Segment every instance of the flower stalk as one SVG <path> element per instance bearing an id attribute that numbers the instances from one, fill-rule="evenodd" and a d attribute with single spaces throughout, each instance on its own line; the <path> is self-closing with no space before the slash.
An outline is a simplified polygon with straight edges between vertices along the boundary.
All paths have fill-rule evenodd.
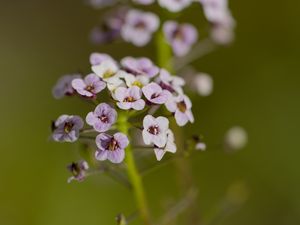
<path id="1" fill-rule="evenodd" d="M 127 171 L 133 190 L 135 196 L 136 202 L 140 216 L 143 221 L 144 225 L 150 225 L 150 215 L 147 202 L 143 185 L 141 175 L 140 175 L 136 165 L 133 153 L 131 144 L 129 144 L 126 149 L 126 153 L 125 162 L 127 167 Z M 124 112 L 119 115 L 118 123 L 118 127 L 120 131 L 127 135 L 129 138 L 129 129 L 130 125 L 128 122 L 128 113 Z"/>

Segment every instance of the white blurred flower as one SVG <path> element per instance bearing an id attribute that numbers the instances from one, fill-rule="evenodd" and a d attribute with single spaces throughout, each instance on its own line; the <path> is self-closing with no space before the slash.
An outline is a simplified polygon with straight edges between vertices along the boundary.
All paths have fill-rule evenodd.
<path id="1" fill-rule="evenodd" d="M 164 8 L 165 8 L 171 12 L 178 12 L 189 6 L 192 2 L 192 0 L 158 0 L 159 5 Z"/>
<path id="2" fill-rule="evenodd" d="M 203 73 L 198 73 L 200 74 L 195 75 L 194 79 L 192 83 L 192 84 L 194 87 L 194 88 L 200 96 L 208 96 L 212 93 L 213 89 L 213 80 L 211 76 L 207 74 Z"/>
<path id="3" fill-rule="evenodd" d="M 110 60 L 104 60 L 104 61 L 97 65 L 92 66 L 92 70 L 95 74 L 101 78 L 106 81 L 108 79 L 115 75 L 115 74 L 118 70 L 119 69 L 117 64 L 114 61 Z"/>
<path id="4" fill-rule="evenodd" d="M 239 150 L 245 147 L 248 141 L 248 135 L 245 129 L 241 127 L 237 126 L 231 128 L 226 132 L 225 137 L 225 147 L 227 151 L 234 151 Z"/>

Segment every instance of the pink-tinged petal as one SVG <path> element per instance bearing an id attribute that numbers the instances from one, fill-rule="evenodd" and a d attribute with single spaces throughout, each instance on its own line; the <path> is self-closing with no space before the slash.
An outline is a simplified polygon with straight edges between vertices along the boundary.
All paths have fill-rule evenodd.
<path id="1" fill-rule="evenodd" d="M 147 85 L 142 88 L 142 91 L 145 96 L 148 100 L 150 100 L 152 96 L 156 91 L 155 88 L 157 88 L 155 84 L 153 83 L 151 83 Z"/>
<path id="2" fill-rule="evenodd" d="M 194 118 L 193 114 L 191 110 L 188 110 L 185 112 L 188 118 L 191 123 L 194 123 Z"/>
<path id="3" fill-rule="evenodd" d="M 169 42 L 172 40 L 173 34 L 176 29 L 178 25 L 178 23 L 174 21 L 166 21 L 163 25 L 163 31 L 166 37 Z"/>
<path id="4" fill-rule="evenodd" d="M 114 95 L 114 99 L 118 101 L 123 102 L 124 98 L 128 97 L 127 96 L 127 88 L 123 87 L 118 87 L 115 91 Z"/>
<path id="5" fill-rule="evenodd" d="M 101 150 L 97 150 L 95 153 L 95 158 L 100 161 L 105 161 L 108 157 L 108 152 L 104 150 L 105 151 Z"/>
<path id="6" fill-rule="evenodd" d="M 88 125 L 93 126 L 95 122 L 96 119 L 97 121 L 97 119 L 94 114 L 95 113 L 92 112 L 88 113 L 86 117 L 86 121 Z"/>
<path id="7" fill-rule="evenodd" d="M 185 97 L 183 99 L 186 105 L 187 109 L 190 109 L 192 106 L 192 104 L 190 100 L 187 96 L 183 96 Z"/>
<path id="8" fill-rule="evenodd" d="M 169 91 L 165 90 L 163 90 L 159 95 L 158 97 L 153 98 L 150 100 L 148 100 L 156 104 L 165 104 L 168 100 L 170 98 L 171 94 Z"/>
<path id="9" fill-rule="evenodd" d="M 92 85 L 92 84 L 97 82 L 100 81 L 100 78 L 96 75 L 92 73 L 88 75 L 84 78 L 84 82 L 88 85 Z"/>
<path id="10" fill-rule="evenodd" d="M 55 126 L 57 127 L 61 124 L 65 122 L 65 120 L 70 116 L 66 115 L 61 115 L 55 122 Z"/>
<path id="11" fill-rule="evenodd" d="M 177 105 L 174 98 L 172 98 L 168 99 L 168 100 L 165 104 L 166 107 L 168 111 L 173 112 L 175 112 L 177 108 Z"/>
<path id="12" fill-rule="evenodd" d="M 181 112 L 178 110 L 175 112 L 175 118 L 176 122 L 179 126 L 183 126 L 187 124 L 188 120 L 188 118 L 186 114 Z"/>
<path id="13" fill-rule="evenodd" d="M 132 97 L 137 100 L 138 99 L 140 99 L 142 94 L 141 95 L 141 91 L 140 88 L 136 86 L 133 86 L 129 88 L 128 91 L 128 95 Z"/>
<path id="14" fill-rule="evenodd" d="M 104 144 L 110 141 L 111 137 L 110 135 L 103 133 L 99 134 L 96 138 L 96 144 L 97 146 L 100 150 L 104 150 L 103 144 Z"/>
<path id="15" fill-rule="evenodd" d="M 158 161 L 162 161 L 161 160 L 165 154 L 166 152 L 163 150 L 159 148 L 155 148 L 154 150 L 156 158 Z"/>
<path id="16" fill-rule="evenodd" d="M 144 129 L 142 132 L 143 140 L 146 145 L 150 145 L 152 141 L 153 135 L 150 134 L 147 130 L 148 129 Z"/>
<path id="17" fill-rule="evenodd" d="M 111 126 L 111 123 L 103 123 L 98 121 L 98 122 L 95 123 L 94 126 L 93 126 L 96 131 L 100 132 L 104 132 L 109 130 Z"/>
<path id="18" fill-rule="evenodd" d="M 125 156 L 125 152 L 124 149 L 118 149 L 120 150 L 110 151 L 106 151 L 107 153 L 107 159 L 113 163 L 120 163 L 124 160 Z"/>
<path id="19" fill-rule="evenodd" d="M 125 110 L 131 109 L 132 107 L 132 103 L 130 102 L 118 102 L 116 103 L 119 108 Z"/>
<path id="20" fill-rule="evenodd" d="M 168 130 L 169 126 L 169 120 L 165 117 L 160 116 L 156 118 L 156 121 L 159 126 L 161 131 L 164 132 L 166 132 Z"/>
<path id="21" fill-rule="evenodd" d="M 72 82 L 72 87 L 76 90 L 84 89 L 86 86 L 86 85 L 82 79 L 74 79 Z"/>
<path id="22" fill-rule="evenodd" d="M 98 82 L 94 83 L 94 88 L 93 92 L 95 93 L 99 93 L 100 92 L 106 88 L 106 83 L 102 81 L 99 80 Z"/>
<path id="23" fill-rule="evenodd" d="M 190 51 L 191 47 L 191 45 L 184 42 L 175 40 L 172 44 L 173 52 L 174 50 L 175 55 L 181 57 L 185 55 Z"/>
<path id="24" fill-rule="evenodd" d="M 145 101 L 141 99 L 138 100 L 132 103 L 132 108 L 136 110 L 140 110 L 144 109 L 145 105 Z"/>
<path id="25" fill-rule="evenodd" d="M 154 144 L 160 148 L 164 147 L 165 146 L 167 141 L 167 137 L 166 132 L 163 132 L 158 135 L 153 135 L 152 140 Z"/>
<path id="26" fill-rule="evenodd" d="M 198 38 L 198 34 L 197 30 L 193 25 L 189 24 L 183 24 L 183 30 L 184 28 L 186 42 L 192 45 L 196 42 Z"/>
<path id="27" fill-rule="evenodd" d="M 84 123 L 81 117 L 77 116 L 73 116 L 73 118 L 72 118 L 74 123 L 74 127 L 75 127 L 79 130 L 83 128 L 84 124 Z"/>
<path id="28" fill-rule="evenodd" d="M 148 115 L 144 117 L 143 121 L 143 125 L 144 129 L 147 129 L 154 124 L 156 124 L 156 122 L 155 118 L 151 115 Z"/>
<path id="29" fill-rule="evenodd" d="M 119 132 L 115 134 L 114 133 L 114 138 L 118 141 L 119 145 L 120 148 L 123 149 L 124 149 L 128 146 L 129 142 L 128 137 L 124 134 Z"/>

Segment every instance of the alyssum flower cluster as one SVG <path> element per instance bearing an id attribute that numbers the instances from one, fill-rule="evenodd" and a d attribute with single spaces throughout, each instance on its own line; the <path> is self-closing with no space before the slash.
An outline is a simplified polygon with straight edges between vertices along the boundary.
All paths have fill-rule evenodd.
<path id="1" fill-rule="evenodd" d="M 61 115 L 54 123 L 52 138 L 56 141 L 61 142 L 75 142 L 80 138 L 82 133 L 87 131 L 100 133 L 96 136 L 95 141 L 97 148 L 95 152 L 95 158 L 101 161 L 108 160 L 114 163 L 121 163 L 124 159 L 126 153 L 125 150 L 129 143 L 129 139 L 127 135 L 118 131 L 118 115 L 124 113 L 130 115 L 143 114 L 143 120 L 141 126 L 141 137 L 145 144 L 153 147 L 157 160 L 161 160 L 166 152 L 176 153 L 176 146 L 174 140 L 174 135 L 169 126 L 169 119 L 164 116 L 156 116 L 152 115 L 163 105 L 167 109 L 162 112 L 168 112 L 168 117 L 174 117 L 178 126 L 183 126 L 190 122 L 194 122 L 194 118 L 191 110 L 192 105 L 190 99 L 184 94 L 183 87 L 185 83 L 182 78 L 169 74 L 169 72 L 154 65 L 150 59 L 146 58 L 141 58 L 125 57 L 118 63 L 107 54 L 93 53 L 90 57 L 91 68 L 93 72 L 84 77 L 77 75 L 68 75 L 59 79 L 53 90 L 54 97 L 59 98 L 66 96 L 76 95 L 88 101 L 97 102 L 95 109 L 86 115 L 85 122 L 91 129 L 86 128 L 83 118 L 76 115 Z M 82 172 L 88 168 L 87 164 L 81 162 L 77 165 L 73 165 L 69 167 L 76 179 L 81 180 L 83 176 Z M 98 94 L 104 93 L 104 89 L 108 90 L 111 102 L 98 104 Z"/>

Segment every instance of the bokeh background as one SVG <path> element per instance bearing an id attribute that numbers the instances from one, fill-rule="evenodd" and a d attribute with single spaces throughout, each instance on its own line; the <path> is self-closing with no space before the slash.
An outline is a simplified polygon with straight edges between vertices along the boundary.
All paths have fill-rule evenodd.
<path id="1" fill-rule="evenodd" d="M 207 152 L 201 153 L 190 161 L 200 194 L 198 203 L 204 216 L 212 214 L 225 196 L 229 187 L 236 182 L 245 184 L 249 193 L 248 200 L 238 209 L 216 224 L 228 225 L 293 225 L 300 224 L 300 147 L 299 143 L 300 111 L 300 84 L 299 49 L 300 32 L 299 28 L 300 2 L 295 0 L 279 1 L 237 1 L 231 0 L 231 9 L 238 23 L 236 43 L 229 48 L 222 48 L 192 64 L 198 69 L 211 74 L 215 81 L 215 91 L 209 98 L 193 98 L 195 106 L 194 111 L 198 123 L 186 128 L 187 132 L 195 131 L 204 134 L 209 147 Z M 0 70 L 1 76 L 0 91 L 1 95 L 0 166 L 0 225 L 48 225 L 115 224 L 113 219 L 118 212 L 129 214 L 135 207 L 130 192 L 105 176 L 99 175 L 89 178 L 84 182 L 67 184 L 66 180 L 69 175 L 65 168 L 66 164 L 77 159 L 76 145 L 51 143 L 48 139 L 50 121 L 63 113 L 83 115 L 89 108 L 77 99 L 53 100 L 50 90 L 60 75 L 75 71 L 88 71 L 88 56 L 92 51 L 110 52 L 117 58 L 127 55 L 140 56 L 145 54 L 153 57 L 152 47 L 137 50 L 130 45 L 94 46 L 88 42 L 88 33 L 100 17 L 102 13 L 86 6 L 79 0 L 48 1 L 44 0 L 10 1 L 0 0 Z M 180 195 L 177 191 L 173 166 L 169 165 L 148 175 L 145 179 L 146 188 L 152 209 L 158 215 L 163 204 L 169 199 Z M 249 133 L 249 143 L 245 149 L 234 154 L 226 154 L 214 147 L 218 145 L 226 130 L 233 125 L 242 125 Z M 191 8 L 187 17 L 197 22 L 204 20 L 202 14 Z"/>

